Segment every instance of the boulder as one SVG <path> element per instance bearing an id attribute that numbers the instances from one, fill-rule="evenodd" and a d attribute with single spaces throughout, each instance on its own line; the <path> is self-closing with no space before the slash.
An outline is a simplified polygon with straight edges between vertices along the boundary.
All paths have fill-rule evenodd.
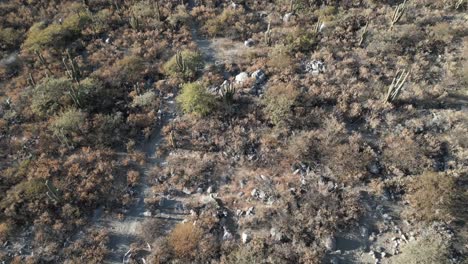
<path id="1" fill-rule="evenodd" d="M 242 72 L 237 75 L 236 75 L 235 79 L 235 83 L 238 84 L 242 84 L 246 82 L 249 78 L 249 76 L 247 72 Z"/>
<path id="2" fill-rule="evenodd" d="M 255 78 L 256 85 L 257 84 L 263 83 L 266 79 L 267 76 L 266 75 L 263 70 L 259 69 L 259 70 L 253 72 L 251 76 L 253 78 Z"/>
<path id="3" fill-rule="evenodd" d="M 308 74 L 309 73 L 316 75 L 325 72 L 326 68 L 324 62 L 323 62 L 319 60 L 314 60 L 307 62 L 305 65 L 305 70 Z"/>
<path id="4" fill-rule="evenodd" d="M 336 246 L 336 241 L 334 237 L 332 236 L 330 236 L 326 238 L 324 242 L 325 246 L 327 250 L 331 251 L 335 250 Z"/>

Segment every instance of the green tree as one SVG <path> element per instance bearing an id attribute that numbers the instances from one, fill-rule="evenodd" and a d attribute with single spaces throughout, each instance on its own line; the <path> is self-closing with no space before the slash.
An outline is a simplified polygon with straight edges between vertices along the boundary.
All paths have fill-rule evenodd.
<path id="1" fill-rule="evenodd" d="M 188 113 L 192 113 L 199 116 L 204 116 L 210 113 L 214 109 L 215 105 L 215 97 L 206 90 L 201 84 L 197 83 L 187 83 L 183 85 L 181 94 L 177 97 L 177 101 L 180 105 L 184 112 Z"/>

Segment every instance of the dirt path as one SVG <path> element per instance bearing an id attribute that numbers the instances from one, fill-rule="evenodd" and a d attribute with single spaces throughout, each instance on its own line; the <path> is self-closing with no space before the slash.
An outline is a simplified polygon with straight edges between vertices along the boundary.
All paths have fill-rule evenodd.
<path id="1" fill-rule="evenodd" d="M 173 120 L 176 114 L 176 109 L 174 98 L 166 98 L 163 103 L 164 109 L 162 119 L 148 140 L 144 142 L 140 149 L 147 157 L 147 161 L 142 170 L 143 172 L 138 187 L 135 191 L 136 195 L 136 203 L 128 210 L 124 212 L 122 220 L 117 219 L 115 215 L 103 215 L 102 208 L 96 210 L 92 219 L 93 224 L 93 228 L 100 229 L 104 228 L 109 231 L 110 239 L 109 247 L 110 251 L 106 259 L 106 263 L 128 263 L 130 256 L 130 250 L 132 243 L 141 242 L 140 235 L 140 227 L 146 218 L 155 217 L 166 220 L 170 226 L 185 219 L 188 213 L 184 205 L 186 201 L 196 199 L 202 199 L 199 194 L 188 195 L 184 197 L 157 197 L 161 199 L 157 212 L 153 214 L 149 212 L 144 199 L 162 195 L 153 193 L 150 186 L 152 185 L 148 177 L 151 170 L 157 166 L 163 167 L 165 164 L 166 156 L 157 156 L 157 149 L 163 144 L 165 139 L 161 134 L 161 129 Z M 235 42 L 226 38 L 208 39 L 200 36 L 198 26 L 194 24 L 191 29 L 192 33 L 192 39 L 197 45 L 204 58 L 207 65 L 212 64 L 236 63 L 246 51 L 246 47 L 240 42 Z M 193 1 L 190 2 L 189 9 L 194 7 Z"/>
<path id="2" fill-rule="evenodd" d="M 96 210 L 92 219 L 94 228 L 99 229 L 103 228 L 109 230 L 110 240 L 109 247 L 110 251 L 107 258 L 106 263 L 127 263 L 128 258 L 130 257 L 129 252 L 131 244 L 139 241 L 139 234 L 141 225 L 145 219 L 152 216 L 146 208 L 145 199 L 155 195 L 150 188 L 151 184 L 148 177 L 151 170 L 156 166 L 161 166 L 165 161 L 166 156 L 157 156 L 157 150 L 165 141 L 164 137 L 161 133 L 162 128 L 172 120 L 176 114 L 175 102 L 173 97 L 163 98 L 163 113 L 160 121 L 150 137 L 141 145 L 140 150 L 145 153 L 147 157 L 147 161 L 142 169 L 142 173 L 138 187 L 134 190 L 136 203 L 123 213 L 123 220 L 117 219 L 115 215 L 103 215 L 101 207 Z M 170 203 L 160 206 L 166 210 L 166 214 L 158 217 L 166 218 L 170 221 L 172 219 L 180 220 L 180 216 L 176 214 L 176 216 L 172 216 L 172 212 L 177 208 L 172 208 Z"/>

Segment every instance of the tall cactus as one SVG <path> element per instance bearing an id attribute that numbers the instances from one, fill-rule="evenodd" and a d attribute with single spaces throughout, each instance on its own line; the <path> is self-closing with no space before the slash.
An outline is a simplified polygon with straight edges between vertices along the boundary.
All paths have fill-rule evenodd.
<path id="1" fill-rule="evenodd" d="M 320 33 L 321 29 L 322 29 L 322 25 L 323 23 L 321 19 L 319 18 L 317 22 L 314 27 L 314 31 L 316 34 Z"/>
<path id="2" fill-rule="evenodd" d="M 153 0 L 152 3 L 152 8 L 154 11 L 154 12 L 156 15 L 158 21 L 161 21 L 162 17 L 161 12 L 160 5 L 158 0 Z"/>
<path id="3" fill-rule="evenodd" d="M 272 45 L 271 30 L 271 22 L 269 22 L 268 25 L 267 29 L 265 33 L 265 41 L 266 45 L 270 46 Z"/>
<path id="4" fill-rule="evenodd" d="M 407 2 L 407 0 L 404 0 L 404 2 L 398 5 L 395 9 L 393 13 L 393 14 L 391 22 L 390 30 L 392 30 L 395 24 L 400 20 L 407 8 L 406 4 Z"/>
<path id="5" fill-rule="evenodd" d="M 68 49 L 67 50 L 67 56 L 62 58 L 62 61 L 64 65 L 66 74 L 69 78 L 77 83 L 79 83 L 80 82 L 81 74 L 79 67 L 75 60 L 71 55 Z"/>
<path id="6" fill-rule="evenodd" d="M 221 86 L 221 95 L 223 99 L 223 101 L 227 104 L 232 104 L 232 103 L 234 100 L 234 96 L 236 92 L 236 90 L 232 82 L 228 82 L 230 83 L 226 83 Z"/>
<path id="7" fill-rule="evenodd" d="M 360 39 L 358 45 L 359 46 L 361 46 L 367 34 L 368 24 L 369 26 L 369 20 L 367 20 L 366 24 L 361 34 Z"/>
<path id="8" fill-rule="evenodd" d="M 386 103 L 390 103 L 396 100 L 396 99 L 399 95 L 402 89 L 405 84 L 408 77 L 410 73 L 410 71 L 404 70 L 397 70 L 396 76 L 394 77 L 390 86 L 389 86 L 385 100 Z"/>
<path id="9" fill-rule="evenodd" d="M 176 54 L 176 62 L 180 72 L 185 73 L 187 69 L 187 66 L 185 60 L 181 51 L 177 51 Z"/>
<path id="10" fill-rule="evenodd" d="M 32 74 L 30 72 L 28 75 L 27 81 L 28 85 L 32 86 L 33 87 L 34 87 L 36 86 L 36 82 Z"/>
<path id="11" fill-rule="evenodd" d="M 133 13 L 132 14 L 130 18 L 130 24 L 131 28 L 136 29 L 134 30 L 139 30 L 140 28 L 140 22 L 138 17 Z"/>
<path id="12" fill-rule="evenodd" d="M 38 57 L 40 63 L 45 67 L 47 72 L 46 71 L 46 76 L 49 77 L 49 74 L 52 75 L 52 71 L 51 71 L 47 62 L 43 55 L 37 50 L 34 50 L 35 55 Z"/>
<path id="13" fill-rule="evenodd" d="M 59 191 L 49 180 L 46 180 L 45 184 L 48 190 L 46 193 L 49 198 L 57 202 L 60 200 Z"/>

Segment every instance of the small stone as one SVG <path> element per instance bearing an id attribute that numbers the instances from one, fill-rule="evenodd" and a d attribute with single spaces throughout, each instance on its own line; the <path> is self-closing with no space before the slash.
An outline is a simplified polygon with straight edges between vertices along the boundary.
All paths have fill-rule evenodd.
<path id="1" fill-rule="evenodd" d="M 244 194 L 244 192 L 239 192 L 238 195 L 240 197 L 242 197 Z"/>
<path id="2" fill-rule="evenodd" d="M 334 237 L 332 236 L 330 236 L 326 238 L 324 244 L 325 242 L 325 248 L 326 246 L 327 250 L 331 251 L 335 250 L 336 245 L 336 241 Z"/>
<path id="3" fill-rule="evenodd" d="M 283 21 L 284 23 L 288 23 L 291 19 L 291 18 L 293 15 L 293 13 L 286 13 L 283 17 Z"/>
<path id="4" fill-rule="evenodd" d="M 244 40 L 244 44 L 246 47 L 250 47 L 254 46 L 255 42 L 253 39 L 249 39 L 245 41 Z"/>
<path id="5" fill-rule="evenodd" d="M 254 207 L 249 207 L 246 213 L 247 216 L 255 214 L 254 213 Z"/>
<path id="6" fill-rule="evenodd" d="M 152 216 L 152 213 L 149 211 L 145 211 L 143 214 L 143 216 L 148 217 Z"/>
<path id="7" fill-rule="evenodd" d="M 241 236 L 242 242 L 245 244 L 249 242 L 250 241 L 250 237 L 248 233 L 244 232 L 243 232 Z"/>
<path id="8" fill-rule="evenodd" d="M 254 197 L 256 197 L 258 194 L 258 190 L 257 189 L 253 189 L 251 192 L 251 196 Z"/>
<path id="9" fill-rule="evenodd" d="M 205 191 L 209 194 L 212 193 L 214 189 L 214 187 L 213 186 L 209 186 L 207 190 Z"/>
<path id="10" fill-rule="evenodd" d="M 182 191 L 184 193 L 188 195 L 192 194 L 192 193 L 188 188 L 184 187 Z"/>
<path id="11" fill-rule="evenodd" d="M 197 193 L 199 194 L 203 193 L 203 188 L 199 187 L 198 189 L 197 187 Z"/>
<path id="12" fill-rule="evenodd" d="M 385 258 L 387 254 L 384 252 L 381 253 L 381 258 Z"/>
<path id="13" fill-rule="evenodd" d="M 258 197 L 259 195 L 259 198 L 263 200 L 264 198 L 265 200 L 266 194 L 264 191 L 260 191 Z"/>

